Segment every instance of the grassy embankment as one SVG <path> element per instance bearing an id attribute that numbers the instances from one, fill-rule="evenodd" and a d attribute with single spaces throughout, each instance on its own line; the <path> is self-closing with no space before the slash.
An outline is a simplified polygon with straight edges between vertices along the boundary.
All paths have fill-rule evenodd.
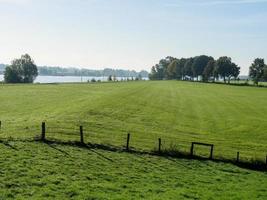
<path id="1" fill-rule="evenodd" d="M 262 199 L 266 199 L 267 189 L 267 174 L 262 172 L 258 172 L 242 169 L 230 164 L 217 163 L 210 161 L 204 161 L 176 159 L 116 152 L 96 149 L 91 149 L 79 148 L 71 146 L 26 142 L 11 142 L 4 144 L 0 144 L 0 199 L 114 199 L 228 199 L 241 200 Z"/>

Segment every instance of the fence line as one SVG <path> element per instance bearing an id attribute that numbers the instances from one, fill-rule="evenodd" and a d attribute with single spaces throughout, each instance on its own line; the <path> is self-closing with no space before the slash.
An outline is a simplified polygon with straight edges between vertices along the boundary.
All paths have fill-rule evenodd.
<path id="1" fill-rule="evenodd" d="M 92 133 L 89 138 L 86 138 L 85 132 L 87 132 L 83 126 L 79 126 L 71 128 L 65 128 L 54 126 L 47 126 L 46 122 L 41 122 L 41 133 L 38 138 L 42 141 L 47 141 L 51 138 L 56 139 L 55 137 L 50 137 L 51 134 L 59 134 L 71 136 L 75 137 L 80 143 L 84 145 L 86 144 L 85 140 L 93 141 L 95 139 L 99 140 L 101 144 L 105 141 L 108 145 L 124 147 L 126 151 L 130 151 L 138 149 L 141 150 L 145 150 L 146 148 L 151 152 L 155 152 L 160 155 L 179 156 L 183 155 L 185 156 L 189 156 L 192 158 L 204 158 L 195 154 L 194 147 L 195 145 L 206 146 L 210 147 L 210 152 L 209 157 L 206 157 L 206 159 L 214 160 L 229 161 L 234 162 L 237 164 L 247 163 L 249 162 L 240 159 L 240 151 L 236 152 L 236 159 L 230 159 L 226 157 L 214 157 L 214 149 L 215 145 L 206 143 L 196 142 L 191 143 L 191 148 L 187 147 L 189 151 L 182 151 L 178 148 L 176 143 L 177 139 L 174 140 L 169 137 L 163 138 L 157 138 L 153 141 L 147 138 L 134 138 L 132 134 L 129 133 L 123 137 L 123 135 L 116 135 L 116 137 L 108 138 L 107 135 L 103 134 L 100 135 L 96 133 Z M 256 168 L 258 167 L 261 168 L 264 164 L 264 169 L 267 170 L 267 155 L 261 160 L 252 160 L 248 163 L 252 165 Z M 186 143 L 190 144 L 187 140 L 182 142 L 183 146 L 179 143 L 180 147 L 186 147 Z M 169 146 L 165 145 L 166 138 L 172 141 Z M 0 134 L 3 130 L 3 123 L 4 122 L 0 121 Z M 24 129 L 25 132 L 29 130 L 40 131 L 37 127 L 33 129 Z M 126 137 L 125 146 L 123 145 L 123 141 Z M 101 140 L 102 136 L 106 140 Z M 174 142 L 175 146 L 171 146 Z M 135 146 L 137 141 L 138 146 Z M 61 140 L 67 138 L 60 138 Z M 10 130 L 16 130 L 14 129 L 7 129 Z M 246 158 L 243 155 L 242 158 Z M 150 148 L 147 147 L 150 146 Z"/>

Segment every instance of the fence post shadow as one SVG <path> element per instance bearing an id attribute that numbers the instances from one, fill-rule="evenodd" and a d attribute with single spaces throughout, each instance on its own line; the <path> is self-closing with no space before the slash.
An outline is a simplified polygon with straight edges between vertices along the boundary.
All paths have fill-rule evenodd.
<path id="1" fill-rule="evenodd" d="M 129 147 L 130 139 L 130 133 L 128 133 L 127 136 L 126 149 L 126 151 L 129 151 Z"/>
<path id="2" fill-rule="evenodd" d="M 46 137 L 45 139 L 46 134 L 45 136 L 46 132 L 46 126 L 45 122 L 42 122 L 42 124 L 41 128 L 42 126 L 41 130 L 42 128 L 41 135 L 41 140 L 44 141 L 45 141 Z"/>

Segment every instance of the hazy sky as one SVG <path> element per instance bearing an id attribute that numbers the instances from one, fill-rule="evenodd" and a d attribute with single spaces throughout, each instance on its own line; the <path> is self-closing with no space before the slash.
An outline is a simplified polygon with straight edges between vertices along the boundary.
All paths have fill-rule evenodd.
<path id="1" fill-rule="evenodd" d="M 84 67 L 96 69 L 108 67 L 140 70 L 144 69 L 148 70 L 164 56 L 185 57 L 207 54 L 217 58 L 224 55 L 231 56 L 236 63 L 242 68 L 241 74 L 246 74 L 250 63 L 257 57 L 267 58 L 267 0 L 0 0 L 0 63 L 7 63 L 24 53 L 29 53 L 38 65 L 67 66 Z"/>

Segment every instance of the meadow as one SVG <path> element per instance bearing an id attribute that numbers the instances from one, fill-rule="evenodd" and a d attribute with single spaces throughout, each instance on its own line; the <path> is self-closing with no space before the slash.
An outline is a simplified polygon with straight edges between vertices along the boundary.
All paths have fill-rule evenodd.
<path id="1" fill-rule="evenodd" d="M 27 142 L 10 141 L 0 144 L 0 199 L 85 199 L 89 200 L 96 199 L 208 199 L 232 199 L 237 200 L 266 199 L 267 175 L 266 173 L 247 170 L 237 167 L 231 164 L 220 163 L 216 163 L 212 161 L 205 161 L 178 159 L 145 155 L 131 154 L 124 152 L 118 152 L 96 149 L 89 149 L 63 145 Z"/>
<path id="2" fill-rule="evenodd" d="M 131 133 L 130 147 L 139 151 L 149 151 L 157 148 L 158 137 L 162 139 L 162 148 L 176 149 L 189 152 L 191 142 L 195 141 L 215 144 L 214 157 L 219 158 L 235 159 L 238 150 L 241 160 L 261 160 L 265 163 L 267 143 L 267 117 L 267 92 L 266 88 L 249 87 L 174 81 L 138 81 L 134 82 L 99 83 L 91 84 L 43 84 L 21 85 L 0 85 L 0 119 L 2 123 L 0 131 L 0 174 L 0 199 L 15 198 L 38 199 L 42 198 L 109 199 L 181 199 L 264 199 L 267 193 L 266 188 L 267 172 L 258 172 L 239 168 L 233 165 L 219 162 L 179 159 L 98 149 L 82 148 L 77 146 L 58 144 L 46 144 L 27 140 L 40 135 L 41 131 L 41 122 L 46 121 L 47 135 L 48 140 L 73 141 L 79 141 L 79 125 L 84 127 L 85 143 L 103 144 L 109 146 L 121 147 L 125 146 L 127 133 Z M 197 155 L 208 156 L 209 152 L 205 147 L 199 147 L 195 149 Z"/>
<path id="3" fill-rule="evenodd" d="M 266 115 L 267 111 L 267 92 L 266 88 L 232 86 L 173 81 L 146 81 L 144 82 L 105 83 L 87 84 L 8 85 L 0 85 L 0 113 L 2 124 L 0 136 L 5 138 L 10 137 L 29 138 L 40 134 L 41 121 L 45 121 L 47 125 L 48 137 L 70 140 L 79 140 L 79 126 L 84 125 L 85 142 L 101 143 L 121 146 L 125 145 L 126 133 L 131 132 L 131 146 L 137 148 L 145 150 L 151 150 L 157 147 L 158 138 L 162 139 L 162 147 L 166 148 L 172 146 L 188 152 L 192 141 L 211 143 L 215 145 L 214 156 L 219 157 L 235 158 L 238 150 L 242 159 L 258 159 L 265 160 L 266 155 L 267 125 Z M 198 153 L 205 153 L 206 149 L 200 149 Z"/>

